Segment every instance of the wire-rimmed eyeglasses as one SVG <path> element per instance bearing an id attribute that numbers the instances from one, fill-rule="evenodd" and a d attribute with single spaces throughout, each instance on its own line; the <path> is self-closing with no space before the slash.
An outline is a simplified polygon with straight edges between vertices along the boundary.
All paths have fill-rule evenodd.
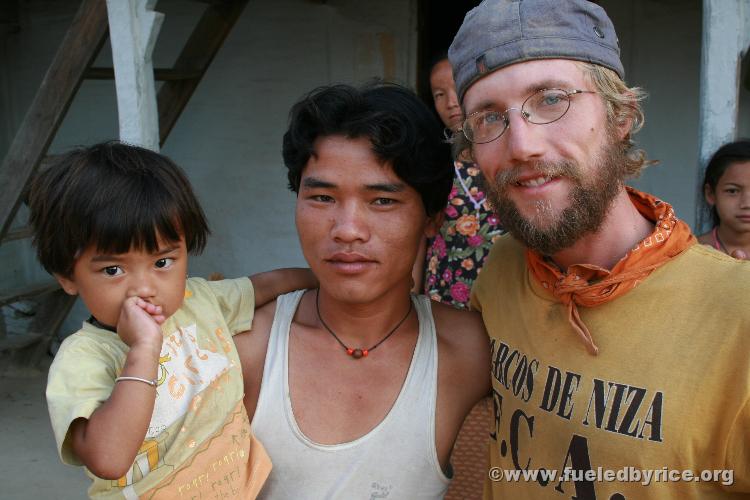
<path id="1" fill-rule="evenodd" d="M 508 114 L 513 109 L 519 110 L 522 117 L 529 123 L 542 125 L 554 122 L 562 118 L 570 108 L 571 102 L 571 96 L 584 93 L 597 93 L 593 91 L 575 89 L 569 90 L 552 88 L 538 90 L 525 99 L 520 108 L 512 107 L 502 112 L 491 110 L 485 110 L 472 113 L 463 121 L 461 129 L 467 140 L 476 144 L 481 144 L 491 142 L 503 135 L 510 125 Z"/>

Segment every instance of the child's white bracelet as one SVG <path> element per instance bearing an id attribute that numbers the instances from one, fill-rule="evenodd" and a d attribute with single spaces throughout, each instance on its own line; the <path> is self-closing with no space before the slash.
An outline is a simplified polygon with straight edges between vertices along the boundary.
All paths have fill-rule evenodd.
<path id="1" fill-rule="evenodd" d="M 131 376 L 120 376 L 115 379 L 115 382 L 126 381 L 137 381 L 145 383 L 154 387 L 158 386 L 156 380 L 150 380 L 143 378 Z"/>

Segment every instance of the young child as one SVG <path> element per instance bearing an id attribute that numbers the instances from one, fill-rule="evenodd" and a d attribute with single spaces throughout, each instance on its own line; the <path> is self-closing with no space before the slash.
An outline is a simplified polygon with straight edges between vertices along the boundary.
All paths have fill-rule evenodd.
<path id="1" fill-rule="evenodd" d="M 443 221 L 437 235 L 427 243 L 425 259 L 420 263 L 424 271 L 423 288 L 420 292 L 429 295 L 431 299 L 460 308 L 468 308 L 471 288 L 479 273 L 493 243 L 504 232 L 499 220 L 486 201 L 483 185 L 484 179 L 478 166 L 472 162 L 464 151 L 452 162 L 455 174 L 452 187 L 443 212 Z M 435 108 L 449 135 L 461 128 L 464 117 L 456 93 L 452 69 L 446 53 L 441 53 L 434 60 L 430 74 L 430 86 Z"/>
<path id="2" fill-rule="evenodd" d="M 92 315 L 79 331 L 64 341 L 50 368 L 47 390 L 49 411 L 60 457 L 67 464 L 84 465 L 93 481 L 88 495 L 99 498 L 255 498 L 272 466 L 262 446 L 252 435 L 243 402 L 242 370 L 231 335 L 251 328 L 255 304 L 262 305 L 281 293 L 315 284 L 308 270 L 281 270 L 240 279 L 211 282 L 186 276 L 188 255 L 202 252 L 209 232 L 204 214 L 184 173 L 168 158 L 142 148 L 111 142 L 72 151 L 34 181 L 30 193 L 31 221 L 39 260 L 69 294 L 79 294 Z"/>
<path id="3" fill-rule="evenodd" d="M 750 259 L 750 140 L 740 140 L 725 145 L 718 149 L 709 162 L 705 172 L 703 187 L 705 200 L 710 209 L 713 229 L 697 238 L 701 243 L 711 246 L 720 251 L 741 259 Z"/>

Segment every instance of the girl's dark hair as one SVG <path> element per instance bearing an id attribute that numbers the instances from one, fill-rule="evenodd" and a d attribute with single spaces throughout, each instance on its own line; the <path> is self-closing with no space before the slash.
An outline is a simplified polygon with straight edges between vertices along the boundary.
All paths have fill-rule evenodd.
<path id="1" fill-rule="evenodd" d="M 448 60 L 448 53 L 447 48 L 436 52 L 432 55 L 429 61 L 429 72 L 431 73 L 436 65 L 444 60 Z"/>
<path id="2" fill-rule="evenodd" d="M 714 193 L 720 179 L 731 164 L 738 162 L 743 162 L 750 161 L 750 139 L 741 139 L 734 142 L 728 143 L 720 147 L 711 158 L 706 168 L 703 181 L 701 187 L 704 191 L 707 184 Z M 713 227 L 718 226 L 721 222 L 715 206 L 710 206 L 709 209 Z"/>
<path id="3" fill-rule="evenodd" d="M 184 238 L 188 252 L 198 254 L 204 249 L 209 231 L 203 211 L 184 172 L 167 157 L 146 149 L 113 141 L 76 149 L 65 154 L 51 167 L 36 177 L 29 191 L 30 221 L 34 231 L 33 241 L 40 262 L 48 272 L 70 277 L 76 260 L 82 251 L 93 244 L 99 252 L 119 254 L 134 248 L 153 252 L 158 250 L 158 237 L 171 242 Z"/>
<path id="4" fill-rule="evenodd" d="M 412 91 L 395 84 L 376 82 L 360 88 L 344 85 L 336 85 L 317 88 L 296 103 L 290 111 L 289 127 L 283 138 L 283 159 L 287 168 L 290 189 L 298 193 L 303 170 L 314 151 L 313 144 L 318 138 L 339 135 L 352 139 L 369 138 L 374 153 L 380 161 L 391 166 L 396 175 L 419 193 L 427 214 L 432 216 L 444 208 L 452 185 L 453 172 L 448 145 L 442 141 L 442 127 L 427 107 Z"/>

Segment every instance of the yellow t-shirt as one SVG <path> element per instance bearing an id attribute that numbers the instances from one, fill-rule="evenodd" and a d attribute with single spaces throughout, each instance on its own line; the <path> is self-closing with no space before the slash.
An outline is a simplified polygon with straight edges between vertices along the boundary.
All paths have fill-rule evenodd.
<path id="1" fill-rule="evenodd" d="M 750 262 L 741 262 L 697 244 L 656 270 L 628 294 L 598 307 L 578 309 L 600 350 L 598 356 L 590 355 L 569 323 L 566 310 L 527 270 L 522 245 L 507 235 L 496 243 L 474 288 L 472 305 L 480 310 L 492 341 L 492 373 L 495 424 L 490 446 L 491 469 L 485 488 L 486 498 L 583 499 L 688 499 L 735 498 L 750 490 Z M 701 481 L 670 481 L 678 472 L 682 478 L 683 470 L 701 477 Z M 559 476 L 566 467 L 573 470 L 567 482 Z M 501 473 L 502 481 L 488 479 Z"/>
<path id="2" fill-rule="evenodd" d="M 259 442 L 251 436 L 248 419 L 243 403 L 244 388 L 238 355 L 231 335 L 250 329 L 254 312 L 254 294 L 250 280 L 245 278 L 212 282 L 192 277 L 187 283 L 183 306 L 162 325 L 164 339 L 159 362 L 156 402 L 146 437 L 130 471 L 118 480 L 101 479 L 86 471 L 93 481 L 88 494 L 93 498 L 254 498 L 270 470 L 270 461 Z M 51 421 L 61 459 L 67 464 L 82 465 L 70 447 L 69 426 L 78 417 L 88 418 L 110 395 L 117 376 L 121 373 L 128 349 L 115 333 L 84 322 L 82 329 L 64 341 L 51 366 L 46 393 Z"/>

